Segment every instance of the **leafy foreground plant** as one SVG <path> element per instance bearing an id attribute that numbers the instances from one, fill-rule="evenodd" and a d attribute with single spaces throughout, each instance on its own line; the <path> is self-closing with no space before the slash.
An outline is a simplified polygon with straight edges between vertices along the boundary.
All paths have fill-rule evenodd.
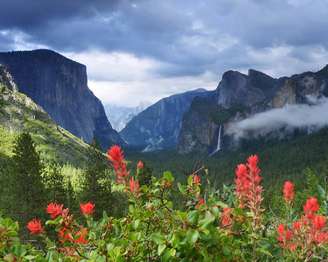
<path id="1" fill-rule="evenodd" d="M 161 179 L 152 178 L 150 185 L 140 185 L 139 180 L 144 168 L 143 162 L 139 162 L 134 176 L 129 173 L 121 147 L 113 146 L 108 152 L 108 157 L 114 168 L 116 181 L 113 185 L 113 190 L 126 193 L 129 199 L 129 209 L 127 215 L 121 218 L 109 217 L 105 212 L 99 221 L 94 220 L 95 205 L 89 202 L 80 204 L 81 213 L 85 219 L 85 223 L 75 219 L 62 204 L 50 203 L 46 209 L 50 219 L 43 224 L 37 217 L 33 219 L 26 225 L 34 240 L 33 244 L 22 244 L 18 237 L 18 225 L 9 219 L 0 218 L 0 256 L 3 261 L 154 261 L 321 261 L 328 257 L 328 233 L 326 225 L 326 216 L 321 214 L 318 200 L 310 196 L 304 206 L 304 213 L 299 215 L 293 208 L 294 194 L 294 185 L 289 180 L 284 184 L 283 191 L 286 214 L 284 218 L 276 217 L 262 208 L 262 190 L 258 156 L 249 157 L 246 164 L 240 164 L 236 169 L 235 186 L 231 188 L 225 186 L 223 191 L 217 191 L 211 188 L 210 183 L 196 173 L 188 178 L 187 184 L 178 184 L 177 189 L 174 185 L 174 176 L 166 171 Z M 172 202 L 178 196 L 182 204 L 183 208 L 177 209 Z"/>

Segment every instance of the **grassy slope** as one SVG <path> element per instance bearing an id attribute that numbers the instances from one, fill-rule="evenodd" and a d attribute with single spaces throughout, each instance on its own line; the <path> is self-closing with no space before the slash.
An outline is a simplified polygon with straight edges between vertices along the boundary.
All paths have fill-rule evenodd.
<path id="1" fill-rule="evenodd" d="M 25 131 L 30 132 L 43 159 L 50 160 L 55 160 L 62 163 L 69 163 L 79 167 L 84 162 L 86 151 L 88 145 L 64 129 L 56 125 L 43 110 L 30 99 L 23 94 L 18 92 L 15 92 L 6 87 L 1 84 L 0 89 L 0 158 L 10 157 L 12 150 L 12 145 L 15 138 L 20 132 Z"/>

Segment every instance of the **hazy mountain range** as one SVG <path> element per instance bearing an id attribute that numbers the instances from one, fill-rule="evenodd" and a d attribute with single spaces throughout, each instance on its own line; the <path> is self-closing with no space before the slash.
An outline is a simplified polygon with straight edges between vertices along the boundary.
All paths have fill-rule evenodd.
<path id="1" fill-rule="evenodd" d="M 115 105 L 107 104 L 104 105 L 105 111 L 108 118 L 112 126 L 116 131 L 120 132 L 126 125 L 134 117 L 147 108 L 147 107 L 151 104 L 147 102 L 143 102 L 138 105 L 139 106 L 133 107 L 128 107 Z"/>
<path id="2" fill-rule="evenodd" d="M 0 53 L 0 63 L 6 67 L 7 72 L 11 74 L 17 90 L 29 97 L 46 112 L 56 124 L 89 143 L 94 137 L 99 140 L 104 149 L 113 144 L 119 144 L 142 151 L 149 151 L 167 149 L 176 149 L 181 153 L 199 152 L 210 155 L 222 150 L 229 150 L 237 147 L 241 141 L 249 139 L 283 139 L 287 137 L 292 137 L 295 130 L 305 134 L 313 132 L 328 125 L 327 107 L 328 103 L 328 65 L 317 72 L 307 72 L 287 77 L 274 78 L 256 70 L 250 70 L 245 74 L 235 71 L 228 71 L 224 74 L 216 90 L 210 91 L 199 89 L 164 98 L 152 105 L 142 104 L 135 108 L 110 105 L 103 106 L 99 99 L 95 97 L 87 85 L 86 67 L 57 53 L 50 50 L 26 51 Z"/>

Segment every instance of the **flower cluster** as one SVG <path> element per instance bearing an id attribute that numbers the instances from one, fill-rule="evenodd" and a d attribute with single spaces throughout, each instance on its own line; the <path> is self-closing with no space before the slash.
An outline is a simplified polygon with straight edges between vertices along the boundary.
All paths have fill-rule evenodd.
<path id="1" fill-rule="evenodd" d="M 139 181 L 134 179 L 134 177 L 131 177 L 129 181 L 130 191 L 130 192 L 134 194 L 138 194 L 140 186 L 139 183 Z"/>
<path id="2" fill-rule="evenodd" d="M 193 184 L 196 186 L 200 186 L 201 184 L 201 179 L 199 175 L 193 175 Z"/>
<path id="3" fill-rule="evenodd" d="M 129 172 L 127 171 L 127 167 L 123 152 L 120 146 L 116 145 L 114 145 L 108 150 L 107 154 L 108 158 L 111 162 L 116 175 L 116 182 L 120 184 L 125 184 L 127 183 L 127 179 L 129 175 Z"/>
<path id="4" fill-rule="evenodd" d="M 85 216 L 92 215 L 94 212 L 95 204 L 91 203 L 92 202 L 88 202 L 83 204 L 81 202 L 80 207 L 80 209 L 83 215 L 87 215 Z"/>
<path id="5" fill-rule="evenodd" d="M 215 261 L 219 258 L 223 261 L 272 261 L 277 257 L 283 261 L 324 261 L 327 257 L 328 238 L 327 217 L 322 215 L 318 199 L 312 196 L 307 199 L 299 216 L 294 208 L 295 186 L 291 181 L 285 181 L 282 190 L 282 196 L 286 204 L 286 218 L 271 217 L 274 213 L 264 213 L 262 207 L 262 192 L 259 159 L 256 155 L 250 156 L 245 164 L 237 165 L 235 176 L 235 187 L 226 185 L 222 191 L 207 187 L 206 180 L 195 172 L 189 176 L 186 184 L 180 183 L 174 188 L 174 176 L 169 172 L 165 172 L 162 178 L 153 177 L 149 184 L 140 187 L 138 179 L 146 167 L 140 160 L 136 167 L 137 171 L 134 176 L 129 173 L 123 152 L 119 146 L 113 146 L 107 153 L 114 169 L 118 185 L 114 185 L 116 189 L 126 193 L 130 201 L 126 216 L 120 217 L 111 217 L 105 214 L 99 221 L 94 220 L 95 205 L 91 202 L 81 203 L 80 210 L 87 222 L 85 226 L 74 218 L 69 209 L 58 203 L 49 203 L 45 210 L 51 219 L 43 225 L 40 219 L 35 218 L 27 223 L 27 228 L 32 235 L 43 241 L 41 245 L 24 245 L 23 249 L 13 244 L 14 238 L 10 238 L 15 230 L 15 224 L 8 228 L 8 221 L 0 220 L 0 258 L 5 256 L 8 261 L 26 261 L 13 252 L 30 248 L 29 253 L 24 251 L 24 254 L 38 262 L 50 258 L 55 261 L 169 261 Z M 179 205 L 174 204 L 172 196 L 180 201 Z M 278 224 L 279 219 L 284 222 Z"/>
<path id="6" fill-rule="evenodd" d="M 120 146 L 116 145 L 114 145 L 109 149 L 107 153 L 109 161 L 111 162 L 116 175 L 116 179 L 117 183 L 126 185 L 127 186 L 129 185 L 128 189 L 135 195 L 138 195 L 140 187 L 139 182 L 139 181 L 132 176 L 129 178 L 130 174 L 127 170 L 127 167 L 123 152 Z M 144 167 L 144 163 L 140 160 L 137 164 L 137 175 L 140 175 Z"/>
<path id="7" fill-rule="evenodd" d="M 222 213 L 221 216 L 221 226 L 224 228 L 231 226 L 233 222 L 232 215 L 232 210 L 234 209 L 227 207 L 225 208 L 224 208 Z"/>
<path id="8" fill-rule="evenodd" d="M 27 229 L 29 230 L 32 235 L 38 235 L 44 232 L 43 226 L 42 225 L 41 220 L 35 218 L 30 221 L 29 221 L 27 225 Z"/>
<path id="9" fill-rule="evenodd" d="M 298 220 L 294 221 L 290 227 L 284 224 L 280 224 L 277 229 L 278 235 L 278 240 L 282 248 L 294 251 L 298 249 L 303 251 L 304 253 L 309 254 L 319 245 L 326 244 L 328 243 L 328 231 L 326 227 L 326 223 L 327 219 L 325 216 L 318 214 L 320 207 L 317 198 L 313 197 L 309 197 L 303 207 L 304 214 Z M 287 203 L 291 203 L 294 198 L 294 186 L 292 182 L 286 181 L 283 188 L 284 198 Z"/>
<path id="10" fill-rule="evenodd" d="M 46 212 L 50 215 L 51 219 L 55 219 L 56 218 L 60 215 L 62 214 L 63 210 L 63 205 L 62 205 L 55 203 L 51 203 L 47 206 L 46 211 Z"/>
<path id="11" fill-rule="evenodd" d="M 294 190 L 294 184 L 292 182 L 288 181 L 287 180 L 284 184 L 283 189 L 283 194 L 284 198 L 287 203 L 291 203 L 293 200 L 295 195 Z"/>
<path id="12" fill-rule="evenodd" d="M 261 171 L 258 166 L 259 159 L 257 155 L 252 155 L 247 159 L 247 163 L 238 165 L 235 172 L 236 176 L 235 183 L 236 188 L 235 191 L 236 196 L 239 202 L 239 206 L 242 208 L 249 208 L 252 213 L 253 219 L 253 226 L 255 227 L 259 225 L 260 219 L 260 215 L 263 211 L 261 208 L 261 204 L 263 199 L 262 194 L 263 189 L 261 185 L 260 185 L 262 178 L 260 174 Z"/>
<path id="13" fill-rule="evenodd" d="M 57 223 L 57 230 L 58 242 L 64 244 L 70 243 L 71 244 L 76 244 L 83 245 L 88 243 L 87 237 L 88 235 L 88 229 L 76 223 L 77 222 L 73 219 L 73 215 L 70 214 L 68 208 L 64 209 L 62 204 L 52 203 L 47 205 L 46 211 L 52 220 L 56 219 Z M 27 223 L 27 228 L 32 235 L 39 235 L 45 232 L 40 219 L 35 218 Z M 92 215 L 94 212 L 95 205 L 90 202 L 84 204 L 80 204 L 80 208 L 83 215 L 88 216 Z M 66 247 L 59 249 L 67 254 L 68 249 Z M 70 248 L 69 250 L 71 253 L 74 249 Z M 61 218 L 57 221 L 58 216 Z"/>

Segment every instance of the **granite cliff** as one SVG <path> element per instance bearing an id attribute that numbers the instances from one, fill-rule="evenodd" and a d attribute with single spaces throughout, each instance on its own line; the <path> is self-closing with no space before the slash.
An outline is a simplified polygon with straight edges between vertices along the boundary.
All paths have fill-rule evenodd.
<path id="1" fill-rule="evenodd" d="M 165 98 L 150 106 L 133 118 L 120 133 L 121 137 L 126 141 L 128 145 L 144 151 L 150 151 L 171 148 L 175 148 L 177 143 L 178 136 L 180 131 L 183 114 L 188 110 L 193 99 L 198 96 L 203 96 L 207 92 L 203 89 L 198 89 L 196 90 L 175 95 Z"/>
<path id="2" fill-rule="evenodd" d="M 214 92 L 208 92 L 207 96 L 193 100 L 189 110 L 186 113 L 182 121 L 182 125 L 178 140 L 178 151 L 181 153 L 188 153 L 196 151 L 208 154 L 212 154 L 222 149 L 232 147 L 231 138 L 224 132 L 232 124 L 255 115 L 255 114 L 268 111 L 277 108 L 282 108 L 288 105 L 295 105 L 304 104 L 309 105 L 320 98 L 328 96 L 328 65 L 317 72 L 307 72 L 289 77 L 273 78 L 261 72 L 250 69 L 247 75 L 236 71 L 229 71 L 223 74 L 222 79 L 217 88 Z"/>
<path id="3" fill-rule="evenodd" d="M 111 126 L 107 118 L 102 104 L 98 98 L 88 89 L 87 80 L 86 66 L 69 59 L 51 50 L 35 50 L 33 51 L 23 51 L 0 53 L 0 63 L 6 66 L 16 82 L 19 91 L 25 94 L 31 98 L 46 111 L 55 122 L 59 125 L 85 141 L 90 142 L 95 136 L 100 142 L 104 149 L 114 143 L 122 144 L 123 142 L 118 134 Z"/>
<path id="4" fill-rule="evenodd" d="M 60 163 L 68 163 L 81 168 L 86 160 L 88 145 L 76 137 L 66 130 L 58 126 L 43 109 L 30 98 L 24 94 L 19 92 L 15 83 L 11 75 L 5 67 L 0 64 L 0 145 L 0 167 L 1 165 L 1 158 L 7 158 L 11 156 L 12 152 L 12 144 L 19 133 L 23 131 L 31 134 L 39 152 L 43 160 L 56 161 Z"/>

